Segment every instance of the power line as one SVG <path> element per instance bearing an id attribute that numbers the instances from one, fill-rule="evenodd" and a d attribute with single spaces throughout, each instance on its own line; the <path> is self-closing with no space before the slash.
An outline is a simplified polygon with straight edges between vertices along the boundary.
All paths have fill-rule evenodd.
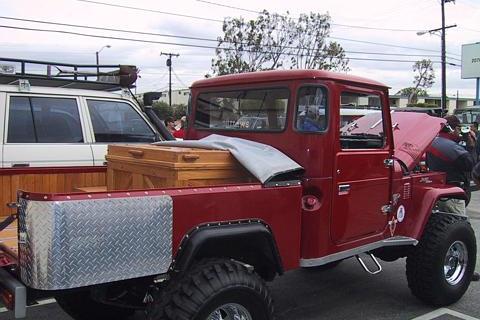
<path id="1" fill-rule="evenodd" d="M 38 20 L 28 19 L 0 16 L 0 20 L 1 19 L 26 22 L 30 22 L 42 24 L 88 29 L 104 31 L 118 32 L 132 34 L 167 37 L 193 40 L 213 42 L 217 43 L 219 41 L 217 39 L 213 39 L 200 37 L 196 37 L 176 35 L 167 34 L 150 32 L 128 30 L 94 26 L 83 25 L 54 22 L 42 20 Z M 429 57 L 440 57 L 437 55 L 416 55 L 412 54 L 390 53 L 369 52 L 357 51 L 353 51 L 345 50 L 345 53 L 360 54 L 378 55 L 393 56 L 406 56 Z M 297 47 L 287 46 L 284 48 L 295 49 L 305 49 L 309 50 L 314 48 Z M 226 43 L 248 45 L 245 43 L 240 43 L 236 42 L 226 41 Z M 348 39 L 354 41 L 360 41 L 358 40 Z M 419 50 L 428 50 L 426 49 L 416 49 Z M 454 58 L 450 58 L 452 59 L 461 60 Z"/>
<path id="2" fill-rule="evenodd" d="M 141 43 L 160 44 L 186 47 L 208 49 L 213 49 L 217 50 L 219 49 L 227 51 L 233 51 L 237 49 L 229 48 L 221 48 L 210 46 L 177 43 L 158 41 L 138 39 L 126 38 L 109 36 L 97 35 L 75 32 L 71 31 L 57 30 L 46 29 L 32 28 L 9 26 L 5 25 L 0 25 L 0 28 L 5 28 L 9 29 L 42 32 L 56 33 L 73 35 L 85 37 L 90 37 L 97 38 L 114 40 L 127 41 Z M 411 60 L 387 59 L 361 58 L 354 57 L 348 57 L 349 60 L 369 61 L 390 62 L 405 62 L 414 63 L 417 61 Z M 244 49 L 238 51 L 244 52 L 269 53 L 276 53 L 269 51 L 261 51 Z M 284 55 L 292 56 L 296 56 L 298 54 L 288 53 L 284 53 Z M 301 56 L 308 57 L 312 57 L 312 55 L 305 54 Z M 434 63 L 440 63 L 437 61 L 431 61 Z M 333 55 L 328 57 L 334 57 Z"/>
<path id="3" fill-rule="evenodd" d="M 382 43 L 374 42 L 359 40 L 345 38 L 337 37 L 330 37 L 328 38 L 339 40 L 355 42 L 362 43 L 372 44 L 376 45 L 393 47 L 406 49 L 424 51 L 432 52 L 436 52 L 439 50 L 427 49 L 421 49 L 412 47 L 395 45 L 391 44 L 386 44 Z M 460 55 L 460 54 L 448 53 L 451 55 L 461 56 Z"/>
<path id="4" fill-rule="evenodd" d="M 172 70 L 172 71 L 174 75 L 176 78 L 180 83 L 181 84 L 186 87 L 188 87 L 179 77 L 173 69 Z"/>
<path id="5" fill-rule="evenodd" d="M 355 25 L 342 24 L 334 23 L 330 23 L 330 25 L 349 28 L 365 29 L 370 30 L 392 31 L 411 32 L 415 32 L 420 30 L 418 29 L 404 29 L 386 28 L 370 27 Z M 260 14 L 263 12 L 261 11 L 257 11 L 238 7 L 229 5 L 227 5 L 215 2 L 203 0 L 196 0 L 196 1 L 216 6 L 223 7 L 253 13 Z"/>
<path id="6" fill-rule="evenodd" d="M 96 1 L 90 0 L 72 0 L 75 1 L 103 5 L 112 7 L 116 7 L 133 10 L 150 12 L 162 14 L 169 15 L 177 16 L 187 18 L 202 20 L 217 22 L 223 22 L 223 20 L 207 18 L 189 15 L 175 13 L 143 8 L 113 4 Z M 408 47 L 404 47 L 400 46 L 387 44 L 383 43 L 377 43 L 368 41 L 356 40 L 352 39 L 342 38 L 328 37 L 334 39 L 338 39 L 348 41 L 363 43 L 394 47 L 410 49 L 424 51 L 436 52 L 437 50 L 424 49 Z M 458 54 L 451 54 L 454 55 L 461 56 Z"/>
<path id="7" fill-rule="evenodd" d="M 107 3 L 98 1 L 86 0 L 73 0 L 75 1 L 89 3 L 93 4 L 120 8 L 133 10 L 147 12 L 155 13 L 160 14 L 176 16 L 186 18 L 188 18 L 200 20 L 214 22 L 218 22 L 223 23 L 223 20 L 208 18 L 189 15 L 177 13 L 163 11 L 152 9 L 136 7 Z"/>

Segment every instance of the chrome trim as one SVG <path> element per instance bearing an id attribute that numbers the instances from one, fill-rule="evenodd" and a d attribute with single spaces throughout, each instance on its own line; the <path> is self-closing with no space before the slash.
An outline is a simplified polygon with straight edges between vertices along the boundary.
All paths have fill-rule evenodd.
<path id="1" fill-rule="evenodd" d="M 376 271 L 371 271 L 367 266 L 363 260 L 359 255 L 356 255 L 356 258 L 366 272 L 372 275 L 375 275 L 381 272 L 382 272 L 382 267 L 374 255 L 370 253 L 371 254 L 367 254 L 371 259 L 374 263 L 376 265 L 377 269 Z"/>
<path id="2" fill-rule="evenodd" d="M 338 192 L 341 193 L 345 192 L 349 192 L 351 188 L 351 185 L 349 184 L 342 184 L 338 186 Z"/>
<path id="3" fill-rule="evenodd" d="M 372 243 L 355 248 L 336 253 L 326 256 L 318 258 L 308 259 L 300 259 L 300 267 L 311 267 L 318 266 L 330 263 L 336 261 L 355 256 L 359 254 L 383 247 L 399 246 L 406 245 L 415 245 L 419 244 L 417 239 L 407 237 L 397 236 Z"/>

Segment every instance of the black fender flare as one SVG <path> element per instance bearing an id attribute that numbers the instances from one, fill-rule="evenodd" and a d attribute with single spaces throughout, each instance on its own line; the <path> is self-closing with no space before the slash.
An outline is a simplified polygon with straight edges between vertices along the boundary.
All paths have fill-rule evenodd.
<path id="1" fill-rule="evenodd" d="M 267 224 L 260 220 L 244 220 L 240 221 L 231 221 L 227 222 L 202 224 L 190 230 L 184 237 L 179 247 L 174 260 L 172 261 L 171 270 L 180 273 L 188 269 L 191 264 L 199 257 L 212 257 L 220 255 L 249 264 L 248 258 L 246 261 L 242 259 L 242 254 L 253 254 L 262 256 L 262 263 L 274 268 L 275 273 L 282 275 L 284 271 L 283 266 L 273 233 Z M 249 252 L 241 252 L 247 248 L 253 250 Z"/>

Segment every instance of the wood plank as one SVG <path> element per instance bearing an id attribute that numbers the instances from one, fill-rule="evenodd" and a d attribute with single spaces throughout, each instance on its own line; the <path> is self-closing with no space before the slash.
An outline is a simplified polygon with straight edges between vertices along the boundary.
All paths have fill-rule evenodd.
<path id="1" fill-rule="evenodd" d="M 107 187 L 105 186 L 92 186 L 90 187 L 78 187 L 73 191 L 78 192 L 83 192 L 87 193 L 96 192 L 105 192 L 107 191 Z"/>
<path id="2" fill-rule="evenodd" d="M 32 174 L 20 174 L 4 175 L 0 176 L 0 217 L 9 215 L 15 211 L 6 207 L 6 203 L 16 201 L 16 194 L 17 190 L 22 190 L 31 192 L 50 193 L 64 193 L 73 192 L 74 186 L 79 187 L 85 187 L 106 186 L 106 172 L 88 172 L 86 173 L 66 173 Z"/>

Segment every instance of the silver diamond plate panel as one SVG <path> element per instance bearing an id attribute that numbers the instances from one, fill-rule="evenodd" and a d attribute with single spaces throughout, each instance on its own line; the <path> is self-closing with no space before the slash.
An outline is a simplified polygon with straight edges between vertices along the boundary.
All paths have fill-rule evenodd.
<path id="1" fill-rule="evenodd" d="M 152 196 L 125 198 L 66 201 L 33 201 L 22 199 L 19 214 L 19 250 L 22 281 L 29 287 L 45 290 L 67 289 L 158 274 L 167 272 L 172 258 L 172 217 L 173 205 L 171 196 Z"/>

